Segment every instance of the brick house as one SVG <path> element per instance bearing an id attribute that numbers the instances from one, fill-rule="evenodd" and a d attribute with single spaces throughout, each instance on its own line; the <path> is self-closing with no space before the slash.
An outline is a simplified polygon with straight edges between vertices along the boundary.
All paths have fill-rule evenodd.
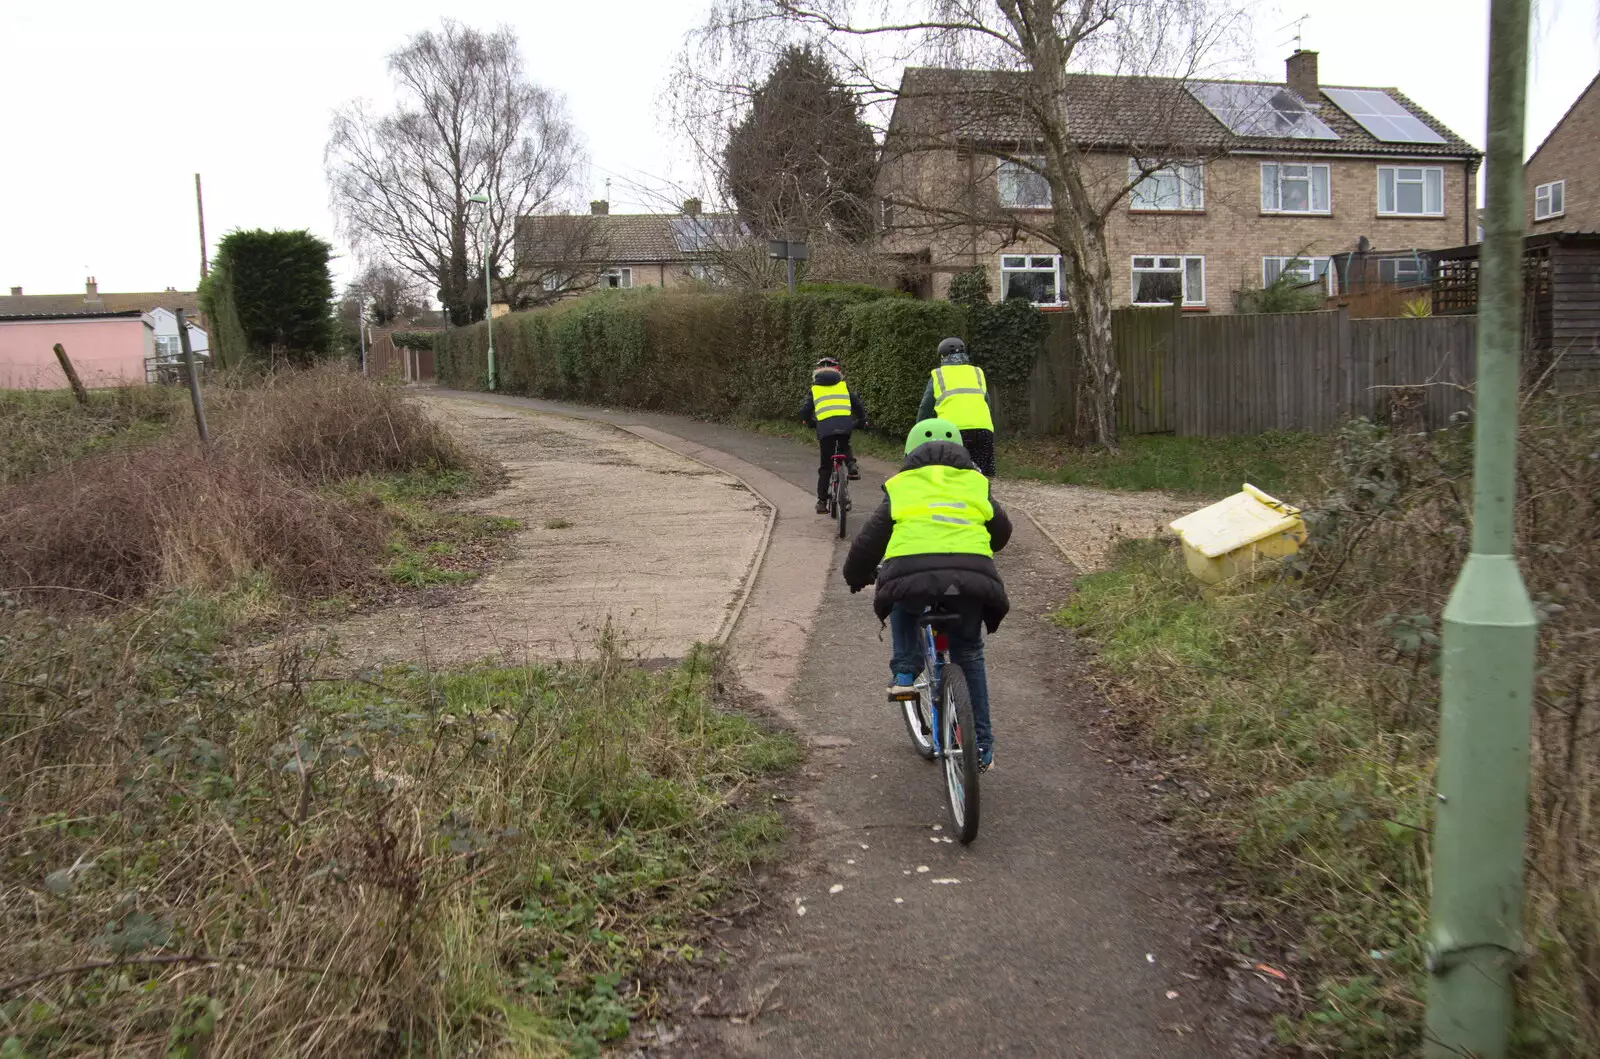
<path id="1" fill-rule="evenodd" d="M 612 214 L 606 200 L 591 202 L 589 215 L 524 216 L 517 220 L 517 268 L 519 275 L 535 281 L 549 300 L 605 288 L 622 289 L 645 287 L 671 288 L 695 282 L 717 282 L 720 278 L 720 258 L 750 243 L 749 231 L 735 214 L 702 212 L 700 199 L 690 198 L 678 214 Z"/>
<path id="2" fill-rule="evenodd" d="M 1600 80 L 1598 75 L 1580 95 L 1525 165 L 1525 190 L 1528 232 L 1536 234 L 1557 231 L 1600 231 L 1600 156 Z"/>
<path id="3" fill-rule="evenodd" d="M 1100 201 L 1109 202 L 1137 181 L 1108 214 L 1107 233 L 1116 305 L 1169 303 L 1177 297 L 1191 311 L 1233 312 L 1238 291 L 1268 285 L 1285 269 L 1334 293 L 1338 283 L 1332 255 L 1351 250 L 1408 251 L 1456 245 L 1474 237 L 1477 151 L 1396 90 L 1319 86 L 1316 52 L 1297 51 L 1288 61 L 1286 83 L 1181 81 L 1169 78 L 1068 75 L 1067 104 L 1079 144 L 1086 145 L 1085 181 Z M 1037 136 L 1015 89 L 1020 75 L 997 71 L 907 68 L 886 138 L 877 192 L 884 203 L 885 247 L 905 267 L 922 269 L 921 294 L 943 297 L 952 274 L 975 267 L 986 268 L 995 297 L 1025 296 L 1041 306 L 1060 306 L 1064 287 L 1060 259 L 1048 243 L 1024 230 L 1027 221 L 1048 219 L 1049 188 L 1041 176 L 1016 163 L 1036 150 Z M 1388 282 L 1419 280 L 1404 268 Z"/>

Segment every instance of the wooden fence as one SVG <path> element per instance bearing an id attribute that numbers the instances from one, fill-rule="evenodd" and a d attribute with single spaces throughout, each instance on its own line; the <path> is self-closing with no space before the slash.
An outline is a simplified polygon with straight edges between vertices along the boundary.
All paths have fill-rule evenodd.
<path id="1" fill-rule="evenodd" d="M 1383 419 L 1399 408 L 1422 427 L 1443 427 L 1453 413 L 1470 409 L 1476 334 L 1475 316 L 1351 319 L 1345 310 L 1284 314 L 1194 316 L 1164 309 L 1123 309 L 1113 313 L 1113 336 L 1121 380 L 1117 400 L 1119 429 L 1126 434 L 1159 433 L 1212 436 L 1280 430 L 1327 431 L 1354 415 Z M 1036 362 L 1028 389 L 1027 428 L 1038 433 L 1070 433 L 1078 421 L 1076 357 L 1070 317 L 1053 314 L 1044 350 Z"/>

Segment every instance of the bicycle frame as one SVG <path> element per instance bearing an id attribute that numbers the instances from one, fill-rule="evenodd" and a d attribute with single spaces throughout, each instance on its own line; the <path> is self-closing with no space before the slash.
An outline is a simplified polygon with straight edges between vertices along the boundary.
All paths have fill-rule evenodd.
<path id="1" fill-rule="evenodd" d="M 924 671 L 928 674 L 929 688 L 929 722 L 931 730 L 931 739 L 936 759 L 941 759 L 946 755 L 940 741 L 940 704 L 942 696 L 943 669 L 949 662 L 949 648 L 947 635 L 938 632 L 929 624 L 922 624 L 919 629 L 922 635 L 924 656 Z"/>

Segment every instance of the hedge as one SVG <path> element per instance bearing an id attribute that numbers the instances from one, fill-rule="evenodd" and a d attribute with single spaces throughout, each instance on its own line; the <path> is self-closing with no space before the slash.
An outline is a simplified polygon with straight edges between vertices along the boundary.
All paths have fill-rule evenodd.
<path id="1" fill-rule="evenodd" d="M 647 291 L 605 292 L 550 308 L 510 314 L 493 321 L 499 389 L 508 393 L 665 411 L 714 418 L 792 419 L 807 388 L 815 360 L 828 354 L 839 358 L 877 426 L 898 434 L 911 428 L 941 338 L 967 334 L 965 310 L 950 303 L 891 297 L 866 298 L 851 290 L 772 294 L 708 294 Z M 487 374 L 484 324 L 439 333 L 435 341 L 439 381 L 461 389 L 483 389 Z"/>

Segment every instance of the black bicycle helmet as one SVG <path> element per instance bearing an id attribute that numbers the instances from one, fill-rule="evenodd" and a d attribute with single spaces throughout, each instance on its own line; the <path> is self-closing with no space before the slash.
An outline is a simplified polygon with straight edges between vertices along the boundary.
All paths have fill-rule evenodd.
<path id="1" fill-rule="evenodd" d="M 938 347 L 938 354 L 942 363 L 950 364 L 955 363 L 967 363 L 968 359 L 967 345 L 960 337 L 949 337 L 942 340 Z"/>
<path id="2" fill-rule="evenodd" d="M 815 368 L 839 368 L 839 362 L 836 358 L 829 356 L 824 356 L 816 361 Z"/>

